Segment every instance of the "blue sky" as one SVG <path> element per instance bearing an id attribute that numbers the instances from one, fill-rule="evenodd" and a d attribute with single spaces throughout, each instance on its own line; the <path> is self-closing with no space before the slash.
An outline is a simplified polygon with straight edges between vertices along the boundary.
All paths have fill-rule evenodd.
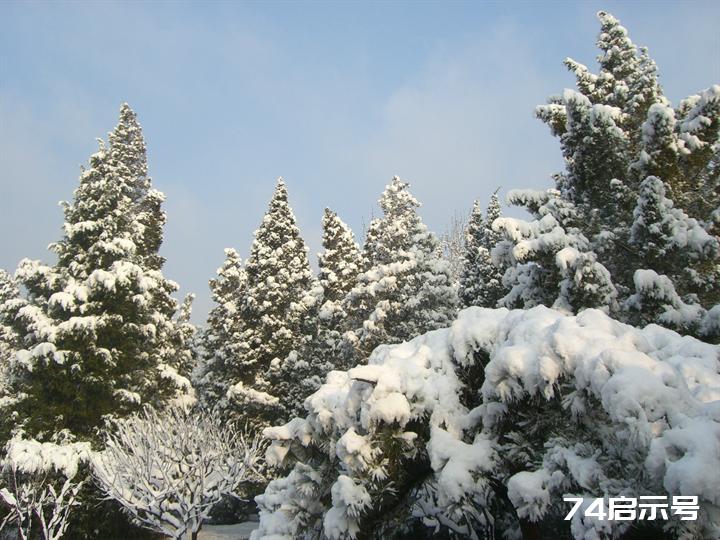
<path id="1" fill-rule="evenodd" d="M 574 83 L 561 61 L 568 56 L 594 67 L 597 10 L 606 9 L 622 20 L 636 44 L 646 45 L 657 62 L 666 94 L 673 102 L 720 81 L 720 2 L 197 2 L 6 2 L 0 3 L 0 231 L 0 267 L 12 270 L 23 256 L 51 260 L 46 245 L 59 238 L 62 214 L 56 202 L 72 198 L 80 167 L 115 124 L 120 103 L 127 101 L 136 110 L 146 135 L 153 183 L 167 195 L 168 222 L 163 250 L 166 275 L 181 284 L 181 292 L 197 292 L 195 322 L 202 322 L 210 306 L 207 283 L 223 260 L 223 247 L 236 247 L 245 258 L 278 176 L 284 176 L 298 221 L 313 257 L 320 248 L 322 208 L 331 206 L 361 236 L 362 227 L 377 213 L 376 199 L 394 173 L 407 180 L 423 205 L 420 213 L 432 229 L 442 232 L 455 212 L 468 210 L 474 197 L 485 202 L 495 188 L 550 187 L 550 175 L 561 168 L 559 145 L 533 116 L 533 106 Z"/>

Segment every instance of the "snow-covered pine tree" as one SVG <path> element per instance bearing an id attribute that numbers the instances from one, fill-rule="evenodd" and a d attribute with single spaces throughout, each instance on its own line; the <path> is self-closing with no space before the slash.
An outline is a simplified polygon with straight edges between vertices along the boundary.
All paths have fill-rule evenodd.
<path id="1" fill-rule="evenodd" d="M 243 329 L 240 307 L 245 291 L 247 279 L 241 258 L 235 249 L 227 248 L 225 252 L 225 260 L 217 272 L 217 277 L 208 281 L 215 305 L 208 315 L 207 324 L 201 338 L 202 357 L 198 370 L 194 373 L 195 386 L 199 393 L 199 400 L 204 407 L 216 410 L 222 417 L 233 412 L 234 408 L 229 406 L 227 395 L 230 384 L 240 376 L 238 369 L 240 355 L 239 342 Z"/>
<path id="2" fill-rule="evenodd" d="M 474 202 L 466 230 L 459 286 L 459 297 L 464 307 L 472 306 L 495 307 L 498 301 L 505 293 L 502 283 L 503 270 L 492 262 L 491 253 L 501 238 L 499 234 L 491 229 L 492 223 L 502 215 L 498 196 L 496 191 L 492 196 L 487 209 L 487 218 L 483 219 L 478 200 Z"/>
<path id="3" fill-rule="evenodd" d="M 163 228 L 167 218 L 161 206 L 165 199 L 164 193 L 152 188 L 151 180 L 148 176 L 146 145 L 136 114 L 126 102 L 121 106 L 119 123 L 109 137 L 109 143 L 111 158 L 127 167 L 130 179 L 130 195 L 136 206 L 136 221 L 138 225 L 134 241 L 136 248 L 136 256 L 144 258 L 144 267 L 161 270 L 165 260 L 158 254 L 163 238 Z"/>
<path id="4" fill-rule="evenodd" d="M 720 202 L 717 167 L 720 144 L 720 86 L 716 85 L 685 100 L 673 109 L 657 83 L 656 67 L 645 49 L 638 50 L 614 16 L 600 11 L 601 31 L 597 44 L 600 49 L 598 75 L 569 58 L 565 63 L 576 76 L 578 91 L 566 90 L 562 96 L 551 97 L 548 104 L 537 108 L 536 113 L 559 138 L 567 170 L 555 176 L 556 188 L 545 193 L 513 190 L 508 196 L 509 202 L 526 208 L 534 217 L 533 222 L 504 218 L 496 222 L 496 230 L 504 235 L 493 256 L 510 267 L 502 278 L 510 291 L 500 303 L 509 307 L 531 307 L 540 303 L 574 312 L 587 307 L 598 307 L 634 324 L 653 322 L 712 339 L 720 335 L 720 309 L 711 310 L 720 300 L 719 251 L 716 224 Z"/>
<path id="5" fill-rule="evenodd" d="M 297 373 L 282 366 L 292 351 L 303 350 L 313 323 L 316 298 L 312 293 L 313 279 L 308 260 L 307 249 L 297 226 L 295 217 L 289 205 L 287 190 L 282 179 L 278 179 L 277 185 L 266 213 L 255 235 L 250 256 L 245 265 L 247 283 L 240 307 L 243 328 L 238 343 L 238 378 L 233 381 L 227 395 L 243 413 L 246 421 L 252 425 L 267 425 L 287 416 L 292 405 L 288 397 L 288 388 L 298 385 Z"/>
<path id="6" fill-rule="evenodd" d="M 501 261 L 496 261 L 492 259 L 492 252 L 502 239 L 502 235 L 493 229 L 492 224 L 503 215 L 497 189 L 492 195 L 486 211 L 486 218 L 484 234 L 484 240 L 485 248 L 490 256 L 490 261 L 483 261 L 483 271 L 485 278 L 482 293 L 489 307 L 496 307 L 500 299 L 505 295 L 507 291 L 503 284 L 502 278 L 506 268 L 502 265 Z"/>
<path id="7" fill-rule="evenodd" d="M 397 343 L 429 330 L 447 325 L 457 309 L 457 291 L 451 281 L 449 263 L 440 256 L 438 239 L 422 222 L 416 210 L 421 204 L 409 193 L 407 184 L 395 176 L 385 190 L 379 202 L 383 212 L 383 217 L 372 221 L 368 230 L 364 251 L 365 267 L 358 280 L 343 302 L 343 308 L 348 315 L 350 332 L 346 333 L 345 340 L 354 350 L 352 361 L 363 361 L 374 348 L 381 344 Z"/>
<path id="8" fill-rule="evenodd" d="M 479 201 L 475 199 L 467 225 L 463 258 L 462 271 L 460 277 L 458 294 L 463 306 L 482 305 L 477 302 L 484 300 L 480 298 L 480 288 L 482 284 L 482 276 L 480 270 L 480 258 L 484 255 L 489 259 L 489 253 L 484 253 L 483 241 L 485 226 L 485 222 L 482 215 L 482 210 Z"/>
<path id="9" fill-rule="evenodd" d="M 322 289 L 323 301 L 318 316 L 317 356 L 326 358 L 327 366 L 333 369 L 348 369 L 342 360 L 348 357 L 342 353 L 343 342 L 342 335 L 348 328 L 348 318 L 343 306 L 344 300 L 356 284 L 364 265 L 363 255 L 350 228 L 333 212 L 326 209 L 322 223 L 324 253 L 319 255 L 319 284 Z"/>
<path id="10" fill-rule="evenodd" d="M 540 305 L 547 305 L 570 312 L 589 307 L 601 307 L 608 311 L 615 307 L 617 293 L 606 268 L 597 262 L 595 253 L 588 251 L 590 243 L 578 227 L 578 213 L 574 205 L 561 197 L 555 189 L 542 192 L 514 190 L 507 195 L 509 202 L 529 209 L 538 219 L 529 223 L 517 219 L 501 218 L 493 225 L 505 234 L 506 239 L 498 243 L 492 254 L 494 261 L 507 269 L 503 277 L 503 283 L 510 291 L 498 303 L 507 307 L 528 308 Z"/>
<path id="11" fill-rule="evenodd" d="M 63 239 L 50 246 L 59 258 L 54 266 L 24 259 L 18 267 L 16 278 L 27 292 L 26 302 L 16 302 L 8 314 L 23 346 L 11 359 L 13 375 L 11 389 L 17 398 L 3 416 L 9 419 L 14 412 L 29 436 L 47 437 L 65 428 L 81 439 L 94 438 L 106 415 L 125 415 L 145 403 L 161 404 L 168 399 L 191 397 L 192 388 L 182 373 L 188 369 L 192 359 L 185 343 L 193 329 L 187 321 L 174 318 L 179 305 L 171 295 L 179 287 L 163 276 L 158 266 L 162 260 L 156 254 L 160 242 L 142 243 L 147 223 L 164 223 L 164 216 L 149 217 L 146 202 L 150 184 L 144 166 L 144 141 L 131 111 L 124 104 L 119 125 L 111 135 L 110 140 L 125 140 L 123 132 L 134 132 L 134 151 L 102 144 L 82 173 L 72 203 L 64 203 L 65 221 Z"/>
<path id="12" fill-rule="evenodd" d="M 292 416 L 304 413 L 303 405 L 305 398 L 317 390 L 323 382 L 327 373 L 332 370 L 349 368 L 342 362 L 347 356 L 342 353 L 342 336 L 347 327 L 347 318 L 341 303 L 347 294 L 355 285 L 362 266 L 362 255 L 351 230 L 334 212 L 326 208 L 322 220 L 322 244 L 324 251 L 318 255 L 319 273 L 318 279 L 319 297 L 317 302 L 320 307 L 315 317 L 316 332 L 303 349 L 292 353 L 286 365 L 288 369 L 294 370 L 296 383 L 288 388 L 290 399 L 293 405 L 290 412 Z"/>
<path id="13" fill-rule="evenodd" d="M 10 355 L 15 351 L 18 345 L 18 337 L 11 325 L 11 321 L 5 319 L 4 315 L 11 307 L 10 303 L 6 308 L 4 303 L 17 301 L 21 298 L 14 280 L 5 270 L 0 269 L 0 371 L 9 360 Z M 0 388 L 3 382 L 0 379 Z"/>
<path id="14" fill-rule="evenodd" d="M 631 320 L 638 324 L 658 322 L 685 333 L 698 333 L 710 336 L 717 334 L 711 327 L 711 319 L 693 294 L 682 298 L 677 290 L 700 292 L 707 299 L 717 304 L 720 290 L 720 274 L 716 262 L 719 247 L 716 237 L 710 236 L 697 220 L 690 218 L 667 197 L 667 184 L 655 176 L 648 176 L 640 186 L 637 205 L 634 211 L 635 220 L 630 232 L 630 244 L 636 248 L 645 268 L 634 273 L 635 294 L 629 297 L 626 304 Z M 684 268 L 677 267 L 682 260 L 688 265 Z"/>
<path id="15" fill-rule="evenodd" d="M 360 249 L 350 228 L 331 210 L 326 208 L 323 215 L 322 224 L 323 233 L 322 244 L 324 252 L 318 255 L 319 275 L 319 282 L 323 290 L 323 302 L 339 303 L 354 286 L 362 265 Z"/>
<path id="16" fill-rule="evenodd" d="M 7 401 L 12 399 L 10 384 L 11 373 L 10 368 L 10 360 L 19 346 L 19 337 L 12 325 L 12 321 L 7 315 L 15 310 L 13 304 L 22 303 L 19 292 L 13 279 L 5 270 L 0 269 L 0 405 L 0 410 L 8 405 Z M 6 440 L 9 434 L 6 430 L 0 430 L 0 441 Z M 0 425 L 0 428 L 9 427 Z"/>

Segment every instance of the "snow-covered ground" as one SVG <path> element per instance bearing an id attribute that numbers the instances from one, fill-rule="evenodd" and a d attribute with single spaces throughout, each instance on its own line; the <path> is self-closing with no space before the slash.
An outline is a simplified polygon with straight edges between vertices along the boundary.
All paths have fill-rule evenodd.
<path id="1" fill-rule="evenodd" d="M 199 534 L 199 540 L 245 540 L 249 538 L 252 531 L 258 527 L 258 523 L 250 521 L 242 523 L 230 525 L 205 525 Z"/>

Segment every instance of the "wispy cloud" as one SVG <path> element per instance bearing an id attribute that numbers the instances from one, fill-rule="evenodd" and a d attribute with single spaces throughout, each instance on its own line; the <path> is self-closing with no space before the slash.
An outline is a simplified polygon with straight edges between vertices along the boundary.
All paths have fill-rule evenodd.
<path id="1" fill-rule="evenodd" d="M 0 229 L 6 232 L 0 244 L 0 267 L 12 268 L 22 256 L 49 258 L 45 246 L 59 237 L 62 215 L 56 201 L 70 198 L 77 182 L 78 168 L 96 148 L 95 137 L 104 137 L 115 123 L 119 104 L 126 100 L 137 110 L 148 141 L 150 165 L 155 184 L 167 194 L 166 273 L 181 284 L 183 292 L 199 293 L 195 321 L 202 322 L 210 305 L 207 282 L 222 261 L 224 247 L 235 246 L 245 257 L 278 175 L 286 177 L 292 204 L 313 256 L 320 248 L 322 208 L 331 206 L 359 233 L 376 210 L 376 200 L 393 173 L 409 180 L 423 206 L 422 215 L 433 229 L 441 230 L 454 212 L 467 210 L 476 196 L 485 201 L 496 187 L 549 187 L 549 175 L 562 167 L 558 145 L 532 113 L 535 105 L 574 83 L 560 63 L 566 54 L 593 65 L 597 27 L 594 12 L 607 6 L 587 4 L 435 4 L 362 6 L 325 4 L 137 3 L 3 3 L 0 7 Z M 649 7 L 649 3 L 610 3 L 609 9 L 621 18 L 638 44 L 647 44 L 658 61 L 666 89 L 674 100 L 720 79 L 720 39 L 713 24 L 720 10 L 710 1 Z"/>

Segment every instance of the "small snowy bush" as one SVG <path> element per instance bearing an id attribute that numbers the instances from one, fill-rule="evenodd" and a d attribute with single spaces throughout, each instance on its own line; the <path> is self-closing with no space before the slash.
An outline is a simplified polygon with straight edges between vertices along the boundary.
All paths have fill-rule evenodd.
<path id="1" fill-rule="evenodd" d="M 161 412 L 148 407 L 142 413 L 115 422 L 111 425 L 105 450 L 93 456 L 94 476 L 107 497 L 118 502 L 142 526 L 178 540 L 190 531 L 194 540 L 214 505 L 226 495 L 236 494 L 242 483 L 257 478 L 261 449 L 257 439 L 248 440 L 245 436 L 226 426 L 217 425 L 212 418 L 199 411 L 186 411 L 176 408 Z"/>

